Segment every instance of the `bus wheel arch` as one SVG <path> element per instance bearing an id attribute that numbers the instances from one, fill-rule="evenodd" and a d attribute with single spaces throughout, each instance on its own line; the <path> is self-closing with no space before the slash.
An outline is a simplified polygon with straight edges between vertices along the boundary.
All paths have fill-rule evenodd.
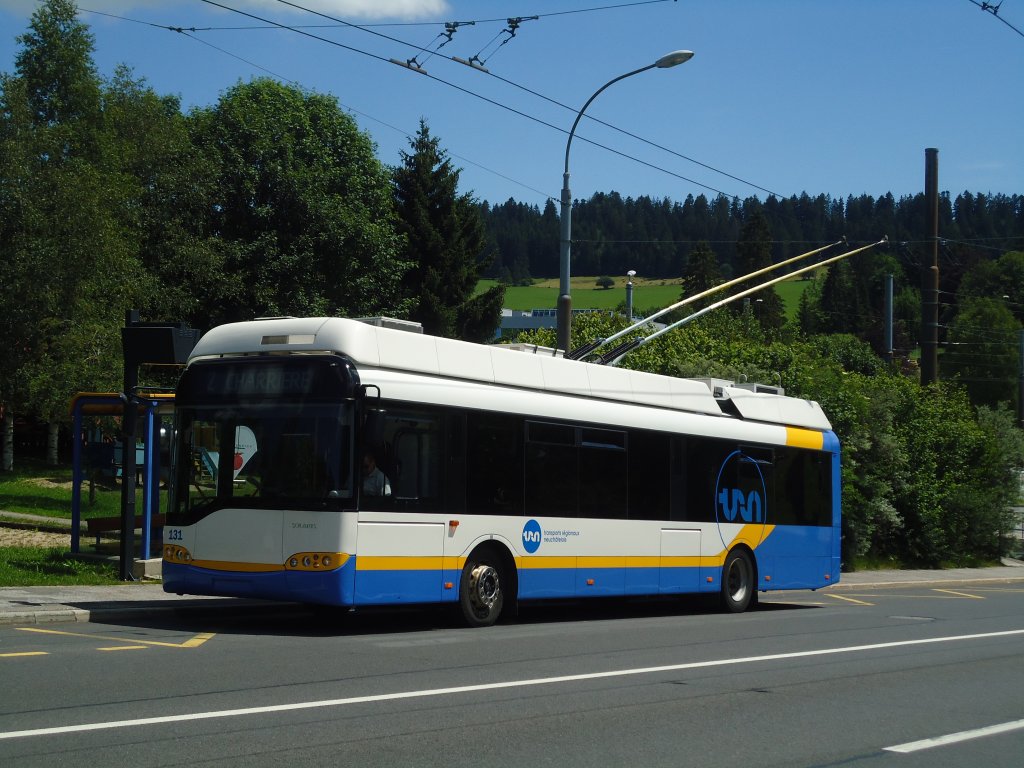
<path id="1" fill-rule="evenodd" d="M 741 613 L 756 605 L 758 579 L 756 559 L 752 550 L 744 544 L 736 546 L 728 552 L 722 568 L 721 587 L 721 599 L 724 610 L 730 613 Z"/>
<path id="2" fill-rule="evenodd" d="M 470 627 L 483 627 L 493 625 L 504 612 L 508 613 L 514 610 L 518 586 L 515 561 L 508 549 L 497 542 L 490 541 L 476 547 L 467 558 L 461 574 L 459 588 L 459 601 L 462 617 Z"/>

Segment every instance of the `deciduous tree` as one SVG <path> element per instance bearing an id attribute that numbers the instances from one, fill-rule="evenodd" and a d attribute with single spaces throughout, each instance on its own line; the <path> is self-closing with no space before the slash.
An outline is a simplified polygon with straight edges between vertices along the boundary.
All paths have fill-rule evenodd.
<path id="1" fill-rule="evenodd" d="M 402 259 L 387 171 L 377 159 L 371 141 L 340 108 L 335 97 L 307 93 L 267 78 L 229 88 L 214 107 L 196 110 L 189 116 L 193 139 L 215 170 L 215 182 L 205 210 L 205 235 L 216 239 L 225 277 L 217 300 L 206 307 L 205 325 L 269 315 L 357 315 L 384 314 L 405 317 L 410 303 L 401 298 L 399 286 L 407 265 Z"/>

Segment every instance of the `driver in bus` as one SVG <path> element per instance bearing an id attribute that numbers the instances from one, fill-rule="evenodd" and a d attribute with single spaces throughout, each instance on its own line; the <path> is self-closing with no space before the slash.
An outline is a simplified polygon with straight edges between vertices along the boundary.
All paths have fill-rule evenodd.
<path id="1" fill-rule="evenodd" d="M 390 484 L 386 476 L 381 469 L 377 467 L 375 457 L 372 452 L 367 451 L 364 455 L 363 460 L 363 478 L 362 489 L 364 494 L 368 496 L 391 496 L 391 491 Z"/>

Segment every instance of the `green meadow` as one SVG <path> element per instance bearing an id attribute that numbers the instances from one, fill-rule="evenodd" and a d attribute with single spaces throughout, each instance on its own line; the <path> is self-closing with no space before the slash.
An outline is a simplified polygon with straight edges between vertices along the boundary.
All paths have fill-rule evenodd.
<path id="1" fill-rule="evenodd" d="M 616 278 L 614 287 L 607 289 L 596 287 L 597 276 L 576 277 L 571 280 L 571 289 L 574 309 L 614 309 L 625 301 L 625 277 Z M 547 309 L 556 307 L 558 292 L 558 278 L 537 280 L 530 286 L 506 286 L 504 308 L 517 310 Z M 681 290 L 679 281 L 634 279 L 633 304 L 639 311 L 665 307 L 680 300 Z M 795 318 L 801 294 L 810 282 L 798 279 L 782 281 L 774 286 L 785 304 L 787 317 L 791 320 Z M 497 284 L 492 280 L 481 280 L 477 287 L 478 294 Z"/>

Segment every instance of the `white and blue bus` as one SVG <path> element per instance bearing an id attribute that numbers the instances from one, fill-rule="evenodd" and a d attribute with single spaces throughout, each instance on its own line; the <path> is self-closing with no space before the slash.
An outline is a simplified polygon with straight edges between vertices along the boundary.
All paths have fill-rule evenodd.
<path id="1" fill-rule="evenodd" d="M 563 359 L 548 352 L 465 343 L 398 329 L 399 321 L 322 318 L 276 318 L 225 325 L 209 331 L 196 346 L 177 388 L 173 491 L 164 531 L 163 588 L 171 593 L 252 597 L 352 607 L 410 604 L 457 604 L 469 625 L 488 625 L 519 602 L 553 598 L 718 593 L 728 611 L 746 611 L 760 591 L 822 588 L 840 580 L 840 462 L 838 441 L 818 403 L 727 381 L 682 379 Z"/>

